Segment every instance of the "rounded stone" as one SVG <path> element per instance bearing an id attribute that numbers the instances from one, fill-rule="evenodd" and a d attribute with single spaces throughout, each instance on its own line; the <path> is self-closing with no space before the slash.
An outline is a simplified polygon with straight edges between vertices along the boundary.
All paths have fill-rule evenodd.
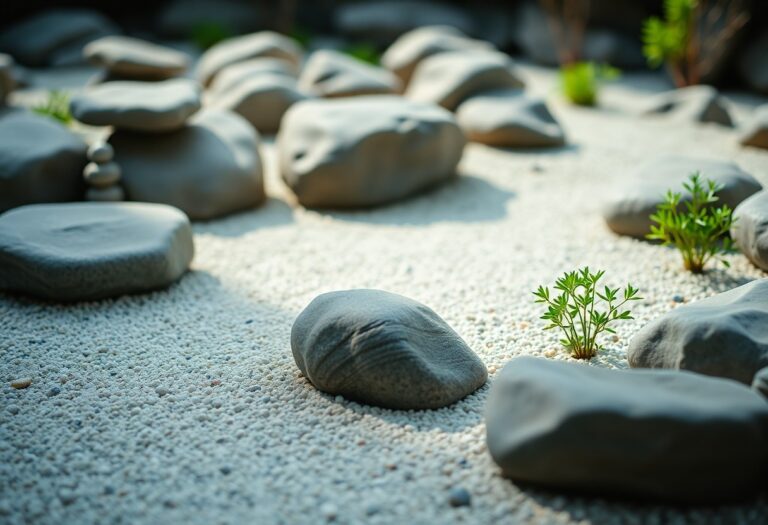
<path id="1" fill-rule="evenodd" d="M 329 98 L 381 94 L 392 94 L 400 91 L 400 80 L 388 70 L 365 63 L 359 60 L 334 50 L 318 50 L 311 55 L 305 64 L 299 77 L 298 85 L 300 89 L 315 96 Z"/>
<path id="2" fill-rule="evenodd" d="M 189 221 L 183 213 L 169 206 L 141 203 L 69 203 L 32 205 L 17 208 L 0 216 L 0 289 L 64 301 L 97 299 L 167 287 L 186 272 L 193 257 L 193 239 Z"/>
<path id="3" fill-rule="evenodd" d="M 90 146 L 87 152 L 88 160 L 101 164 L 109 162 L 113 159 L 114 151 L 111 145 L 105 142 L 97 142 Z"/>
<path id="4" fill-rule="evenodd" d="M 84 177 L 87 183 L 91 186 L 101 188 L 108 187 L 113 185 L 120 181 L 121 177 L 121 170 L 118 164 L 114 162 L 107 162 L 102 164 L 98 164 L 94 162 L 90 162 L 84 169 Z"/>
<path id="5" fill-rule="evenodd" d="M 358 289 L 323 294 L 314 299 L 294 322 L 291 333 L 291 346 L 297 366 L 316 388 L 333 395 L 341 395 L 354 401 L 396 409 L 433 409 L 449 405 L 472 393 L 486 382 L 487 372 L 482 362 L 451 327 L 428 307 L 405 297 L 383 291 Z"/>
<path id="6" fill-rule="evenodd" d="M 86 192 L 86 200 L 96 202 L 120 202 L 125 201 L 125 193 L 122 187 L 117 185 L 106 187 L 99 187 L 89 188 Z"/>
<path id="7" fill-rule="evenodd" d="M 90 63 L 107 69 L 111 74 L 125 78 L 130 78 L 138 80 L 165 79 L 180 75 L 187 69 L 189 60 L 187 55 L 174 49 L 159 45 L 139 39 L 125 36 L 107 36 L 94 41 L 85 46 L 83 50 L 84 55 Z"/>

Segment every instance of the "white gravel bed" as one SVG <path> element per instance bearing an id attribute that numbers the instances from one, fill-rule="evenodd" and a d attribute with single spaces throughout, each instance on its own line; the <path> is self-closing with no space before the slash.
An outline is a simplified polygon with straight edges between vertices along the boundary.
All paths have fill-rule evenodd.
<path id="1" fill-rule="evenodd" d="M 645 298 L 634 307 L 635 320 L 618 326 L 619 334 L 590 365 L 625 369 L 628 340 L 644 323 L 676 306 L 674 295 L 692 301 L 764 276 L 740 256 L 731 257 L 732 267 L 697 276 L 684 273 L 675 251 L 611 234 L 598 213 L 605 185 L 656 154 L 674 152 L 732 159 L 768 185 L 768 152 L 738 147 L 734 132 L 717 127 L 671 125 L 662 119 L 629 117 L 635 101 L 651 93 L 620 86 L 608 88 L 607 107 L 595 110 L 570 108 L 552 94 L 553 79 L 542 71 L 528 68 L 534 89 L 546 94 L 572 145 L 555 151 L 511 152 L 474 145 L 467 148 L 459 180 L 411 200 L 369 212 L 322 213 L 295 208 L 275 174 L 273 145 L 264 147 L 270 157 L 269 202 L 261 209 L 195 227 L 196 255 L 192 272 L 167 291 L 91 303 L 59 306 L 0 294 L 0 523 L 83 524 L 111 523 L 260 524 L 372 523 L 447 524 L 537 523 L 768 524 L 768 500 L 724 508 L 677 508 L 589 498 L 518 486 L 503 478 L 486 450 L 483 406 L 494 375 L 515 355 L 570 359 L 558 348 L 556 332 L 544 332 L 531 292 L 540 284 L 550 284 L 565 271 L 585 265 L 606 270 L 605 284 L 638 286 Z M 451 407 L 427 412 L 401 412 L 368 407 L 322 394 L 301 377 L 290 353 L 289 334 L 294 317 L 320 292 L 360 287 L 378 288 L 402 294 L 433 307 L 467 342 L 490 368 L 489 385 Z M 451 508 L 447 500 L 453 487 L 464 487 L 472 496 L 470 507 Z M 13 390 L 11 380 L 32 378 L 29 388 Z M 736 115 L 748 114 L 749 106 L 740 105 Z"/>

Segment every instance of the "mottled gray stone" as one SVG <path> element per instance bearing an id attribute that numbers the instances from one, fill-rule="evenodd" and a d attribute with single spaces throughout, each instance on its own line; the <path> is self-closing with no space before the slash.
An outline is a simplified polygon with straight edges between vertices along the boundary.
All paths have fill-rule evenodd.
<path id="1" fill-rule="evenodd" d="M 512 360 L 493 381 L 486 407 L 487 448 L 505 476 L 519 482 L 592 494 L 681 503 L 713 504 L 746 499 L 755 495 L 762 488 L 768 453 L 768 403 L 751 389 L 732 381 L 685 372 L 609 370 L 588 365 L 524 357 Z"/>
<path id="2" fill-rule="evenodd" d="M 303 68 L 298 80 L 299 88 L 311 95 L 328 98 L 380 94 L 391 94 L 400 91 L 400 81 L 393 73 L 385 69 L 371 65 L 334 50 L 319 50 L 312 53 Z"/>
<path id="3" fill-rule="evenodd" d="M 668 190 L 683 192 L 683 185 L 694 172 L 700 172 L 703 179 L 711 179 L 725 187 L 718 193 L 720 204 L 726 204 L 733 209 L 745 199 L 761 189 L 760 183 L 734 163 L 706 158 L 672 155 L 664 155 L 643 164 L 632 172 L 617 179 L 603 205 L 603 217 L 610 229 L 619 234 L 637 237 L 643 237 L 650 232 L 652 222 L 649 217 L 663 201 Z"/>
<path id="4" fill-rule="evenodd" d="M 680 121 L 687 122 L 713 123 L 732 128 L 733 124 L 725 98 L 721 96 L 717 90 L 711 86 L 699 85 L 672 90 L 653 96 L 643 111 L 646 115 L 660 115 Z"/>
<path id="5" fill-rule="evenodd" d="M 322 99 L 302 101 L 290 108 L 284 117 L 277 142 L 280 167 L 283 178 L 302 204 L 309 207 L 342 208 L 372 206 L 398 200 L 453 177 L 466 140 L 451 114 L 447 111 L 434 105 L 410 101 L 394 96 L 369 96 L 343 99 Z"/>
<path id="6" fill-rule="evenodd" d="M 488 374 L 483 363 L 454 331 L 431 309 L 406 297 L 378 290 L 357 289 L 323 294 L 314 299 L 296 319 L 291 332 L 291 346 L 297 366 L 317 389 L 360 402 L 395 409 L 434 409 L 449 405 L 470 394 L 485 383 Z"/>
<path id="7" fill-rule="evenodd" d="M 760 191 L 747 199 L 737 206 L 733 214 L 735 221 L 731 228 L 731 235 L 737 246 L 752 263 L 763 270 L 768 271 L 768 191 Z"/>
<path id="8" fill-rule="evenodd" d="M 104 203 L 35 204 L 18 208 L 0 216 L 0 289 L 25 293 L 56 300 L 92 300 L 166 287 L 179 278 L 188 268 L 194 253 L 192 233 L 187 217 L 177 209 L 162 205 L 134 203 L 109 204 Z"/>
<path id="9" fill-rule="evenodd" d="M 22 109 L 0 109 L 0 212 L 19 206 L 36 203 L 73 201 L 82 199 L 85 186 L 82 176 L 86 162 L 86 145 L 82 139 L 54 120 Z"/>
<path id="10" fill-rule="evenodd" d="M 83 48 L 83 53 L 87 60 L 94 65 L 106 68 L 110 74 L 128 79 L 147 80 L 167 79 L 182 74 L 188 66 L 189 59 L 187 55 L 177 50 L 132 37 L 118 36 L 107 36 L 91 42 Z"/>
<path id="11" fill-rule="evenodd" d="M 630 341 L 627 356 L 631 367 L 681 369 L 708 375 L 732 379 L 750 385 L 757 371 L 768 366 L 768 279 L 762 279 L 693 303 L 687 304 L 674 309 L 645 326 Z"/>
<path id="12" fill-rule="evenodd" d="M 768 149 L 768 104 L 764 104 L 753 111 L 752 115 L 749 119 L 741 128 L 739 142 L 743 145 L 759 148 Z"/>

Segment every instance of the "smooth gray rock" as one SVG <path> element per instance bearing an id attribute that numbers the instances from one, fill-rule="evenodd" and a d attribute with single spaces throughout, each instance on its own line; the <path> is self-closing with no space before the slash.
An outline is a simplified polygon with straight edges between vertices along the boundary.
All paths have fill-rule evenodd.
<path id="1" fill-rule="evenodd" d="M 543 100 L 526 95 L 520 90 L 498 90 L 479 93 L 469 98 L 460 104 L 456 111 L 457 122 L 469 140 L 494 146 L 526 148 L 561 146 L 565 144 L 565 135 L 559 124 L 552 115 Z"/>
<path id="2" fill-rule="evenodd" d="M 490 51 L 466 50 L 440 53 L 429 57 L 419 63 L 405 92 L 406 97 L 416 101 L 436 104 L 452 111 L 463 101 L 471 96 L 481 92 L 499 89 L 521 88 L 524 84 L 515 73 L 513 61 L 508 56 L 500 52 Z"/>
<path id="3" fill-rule="evenodd" d="M 87 146 L 82 139 L 54 120 L 22 109 L 0 109 L 0 213 L 9 209 L 26 204 L 82 200 L 85 187 L 82 177 L 83 169 L 87 162 L 86 155 Z"/>
<path id="4" fill-rule="evenodd" d="M 627 355 L 630 366 L 638 368 L 662 368 L 681 369 L 708 375 L 732 379 L 750 385 L 757 371 L 768 366 L 768 279 L 762 279 L 693 303 L 678 307 L 643 327 L 631 340 Z"/>
<path id="5" fill-rule="evenodd" d="M 315 96 L 329 98 L 381 94 L 392 94 L 401 91 L 400 80 L 391 72 L 385 69 L 370 65 L 335 50 L 322 49 L 312 53 L 305 64 L 299 77 L 298 85 L 300 89 L 307 93 Z"/>
<path id="6" fill-rule="evenodd" d="M 144 80 L 161 80 L 181 75 L 188 67 L 189 59 L 187 55 L 177 50 L 132 37 L 118 36 L 107 36 L 91 42 L 83 48 L 83 53 L 85 57 L 91 64 L 106 68 L 109 74 L 119 76 L 127 79 Z"/>
<path id="7" fill-rule="evenodd" d="M 415 29 L 399 37 L 385 52 L 381 58 L 382 65 L 393 72 L 401 81 L 403 87 L 407 86 L 413 73 L 420 62 L 430 56 L 443 52 L 469 50 L 492 50 L 493 46 L 486 42 L 471 39 L 453 27 L 447 26 L 428 26 Z"/>
<path id="8" fill-rule="evenodd" d="M 768 403 L 751 389 L 732 381 L 683 372 L 609 370 L 587 365 L 519 356 L 512 360 L 493 381 L 486 407 L 487 444 L 489 452 L 505 476 L 519 482 L 604 496 L 616 496 L 679 503 L 715 504 L 747 499 L 758 493 L 763 485 L 768 451 Z"/>
<path id="9" fill-rule="evenodd" d="M 284 117 L 277 142 L 280 168 L 284 180 L 296 195 L 301 204 L 308 207 L 341 208 L 374 206 L 404 198 L 438 183 L 454 177 L 466 140 L 451 114 L 447 111 L 434 105 L 409 101 L 395 96 L 369 96 L 343 99 L 323 99 L 303 101 L 290 108 Z"/>
<path id="10" fill-rule="evenodd" d="M 297 42 L 290 38 L 271 31 L 264 31 L 228 39 L 213 46 L 202 55 L 197 66 L 197 77 L 204 86 L 208 86 L 222 69 L 233 64 L 256 58 L 276 58 L 284 60 L 294 67 L 298 67 L 301 61 L 302 51 Z"/>
<path id="11" fill-rule="evenodd" d="M 768 399 L 768 367 L 766 367 L 757 372 L 754 377 L 751 387 L 756 391 Z"/>
<path id="12" fill-rule="evenodd" d="M 259 140 L 258 135 L 249 123 L 237 114 L 223 110 L 206 109 L 195 115 L 184 129 L 164 134 L 146 134 L 118 130 L 108 139 L 115 151 L 115 161 L 122 169 L 122 184 L 129 200 L 163 203 L 180 208 L 193 220 L 207 220 L 257 206 L 265 199 L 261 158 L 258 150 Z"/>
<path id="13" fill-rule="evenodd" d="M 265 75 L 281 75 L 296 80 L 297 75 L 295 67 L 285 60 L 273 58 L 255 58 L 236 63 L 225 67 L 220 70 L 209 85 L 208 89 L 211 94 L 223 94 L 233 89 L 236 89 L 239 84 L 255 77 L 259 77 Z"/>
<path id="14" fill-rule="evenodd" d="M 619 234 L 643 238 L 649 232 L 652 222 L 649 217 L 664 200 L 664 196 L 668 190 L 683 192 L 683 185 L 689 178 L 691 174 L 698 171 L 705 180 L 711 179 L 725 186 L 718 194 L 719 200 L 718 204 L 726 204 L 733 209 L 748 197 L 761 189 L 760 183 L 734 163 L 726 161 L 675 155 L 663 155 L 642 165 L 632 172 L 617 179 L 603 205 L 603 218 L 610 229 Z"/>
<path id="15" fill-rule="evenodd" d="M 88 9 L 61 8 L 47 10 L 31 16 L 17 23 L 12 24 L 9 28 L 0 34 L 0 50 L 8 53 L 21 63 L 30 66 L 63 65 L 62 51 L 69 54 L 69 50 L 79 52 L 88 41 L 106 35 L 120 32 L 112 22 L 99 13 Z"/>
<path id="16" fill-rule="evenodd" d="M 318 390 L 363 403 L 401 410 L 434 409 L 449 405 L 472 393 L 486 382 L 487 372 L 482 362 L 451 327 L 428 307 L 405 297 L 378 290 L 359 289 L 326 293 L 315 298 L 297 318 L 291 330 L 291 346 L 296 365 Z"/>
<path id="17" fill-rule="evenodd" d="M 178 210 L 168 206 L 134 203 L 109 204 L 103 203 L 69 203 L 24 206 L 0 215 L 0 289 L 30 294 L 49 299 L 69 301 L 98 299 L 166 287 L 178 279 L 188 268 L 194 253 L 191 227 L 186 216 Z"/>
<path id="18" fill-rule="evenodd" d="M 742 77 L 748 86 L 757 91 L 763 94 L 768 94 L 768 32 L 763 31 L 761 35 L 756 34 L 754 39 L 747 43 L 740 55 L 739 68 Z"/>
<path id="19" fill-rule="evenodd" d="M 114 154 L 113 148 L 107 142 L 96 142 L 88 148 L 87 156 L 90 161 L 98 163 L 106 163 L 112 161 Z"/>
<path id="20" fill-rule="evenodd" d="M 118 81 L 91 86 L 73 96 L 70 103 L 70 107 L 73 117 L 83 123 L 95 126 L 113 126 L 118 129 L 158 133 L 176 130 L 184 127 L 189 117 L 201 108 L 201 90 L 195 82 L 187 79 L 172 79 L 160 82 Z"/>
<path id="21" fill-rule="evenodd" d="M 742 253 L 758 268 L 768 271 L 768 191 L 763 190 L 746 199 L 736 207 L 733 214 L 735 221 L 731 228 L 731 236 Z"/>
<path id="22" fill-rule="evenodd" d="M 756 109 L 752 114 L 750 118 L 745 125 L 740 129 L 739 143 L 745 146 L 750 146 L 758 148 L 768 149 L 768 104 L 764 104 Z"/>
<path id="23" fill-rule="evenodd" d="M 121 180 L 121 171 L 119 166 L 114 162 L 99 163 L 91 162 L 85 166 L 83 174 L 85 181 L 91 186 L 102 188 L 112 186 Z"/>
<path id="24" fill-rule="evenodd" d="M 725 98 L 721 96 L 717 90 L 711 86 L 699 85 L 669 91 L 653 96 L 642 112 L 647 115 L 663 115 L 676 121 L 687 122 L 713 123 L 732 128 L 733 124 Z"/>

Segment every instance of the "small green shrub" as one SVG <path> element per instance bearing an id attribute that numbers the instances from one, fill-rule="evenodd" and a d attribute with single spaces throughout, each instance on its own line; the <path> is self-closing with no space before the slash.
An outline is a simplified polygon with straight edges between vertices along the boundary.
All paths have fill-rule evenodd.
<path id="1" fill-rule="evenodd" d="M 560 76 L 562 92 L 569 101 L 575 104 L 585 106 L 593 106 L 597 104 L 599 87 L 602 82 L 619 77 L 619 70 L 606 65 L 599 65 L 589 62 L 577 62 L 560 67 Z"/>
<path id="2" fill-rule="evenodd" d="M 689 182 L 682 184 L 691 197 L 681 205 L 683 198 L 682 194 L 668 191 L 662 204 L 658 205 L 656 213 L 649 218 L 658 225 L 651 225 L 651 233 L 646 236 L 648 239 L 662 241 L 664 245 L 674 245 L 681 253 L 685 269 L 695 273 L 701 273 L 709 260 L 713 258 L 719 259 L 726 267 L 730 264 L 720 256 L 734 252 L 733 241 L 728 235 L 734 221 L 731 209 L 726 205 L 716 208 L 711 205 L 719 200 L 716 193 L 722 189 L 722 185 L 717 185 L 712 179 L 703 184 L 699 172 L 691 174 Z"/>
<path id="3" fill-rule="evenodd" d="M 351 45 L 342 50 L 344 53 L 364 62 L 374 65 L 379 65 L 380 59 L 380 54 L 374 45 L 363 43 Z"/>
<path id="4" fill-rule="evenodd" d="M 235 36 L 235 32 L 228 27 L 218 22 L 204 22 L 194 26 L 191 31 L 190 38 L 199 49 L 206 50 L 220 42 Z"/>
<path id="5" fill-rule="evenodd" d="M 45 102 L 31 108 L 34 112 L 56 120 L 68 126 L 73 119 L 69 109 L 69 96 L 66 92 L 54 90 L 49 93 Z"/>
<path id="6" fill-rule="evenodd" d="M 637 295 L 639 290 L 627 283 L 619 299 L 620 288 L 611 289 L 606 285 L 601 294 L 596 288 L 605 271 L 598 271 L 593 274 L 587 266 L 578 270 L 567 272 L 557 280 L 554 289 L 561 293 L 552 299 L 549 287 L 540 286 L 534 294 L 537 298 L 536 303 L 543 303 L 547 305 L 547 312 L 540 318 L 550 323 L 544 330 L 559 328 L 565 336 L 559 341 L 576 359 L 592 359 L 602 347 L 597 344 L 597 337 L 601 332 L 616 333 L 608 325 L 615 321 L 633 319 L 629 310 L 621 310 L 626 303 L 643 299 Z"/>

